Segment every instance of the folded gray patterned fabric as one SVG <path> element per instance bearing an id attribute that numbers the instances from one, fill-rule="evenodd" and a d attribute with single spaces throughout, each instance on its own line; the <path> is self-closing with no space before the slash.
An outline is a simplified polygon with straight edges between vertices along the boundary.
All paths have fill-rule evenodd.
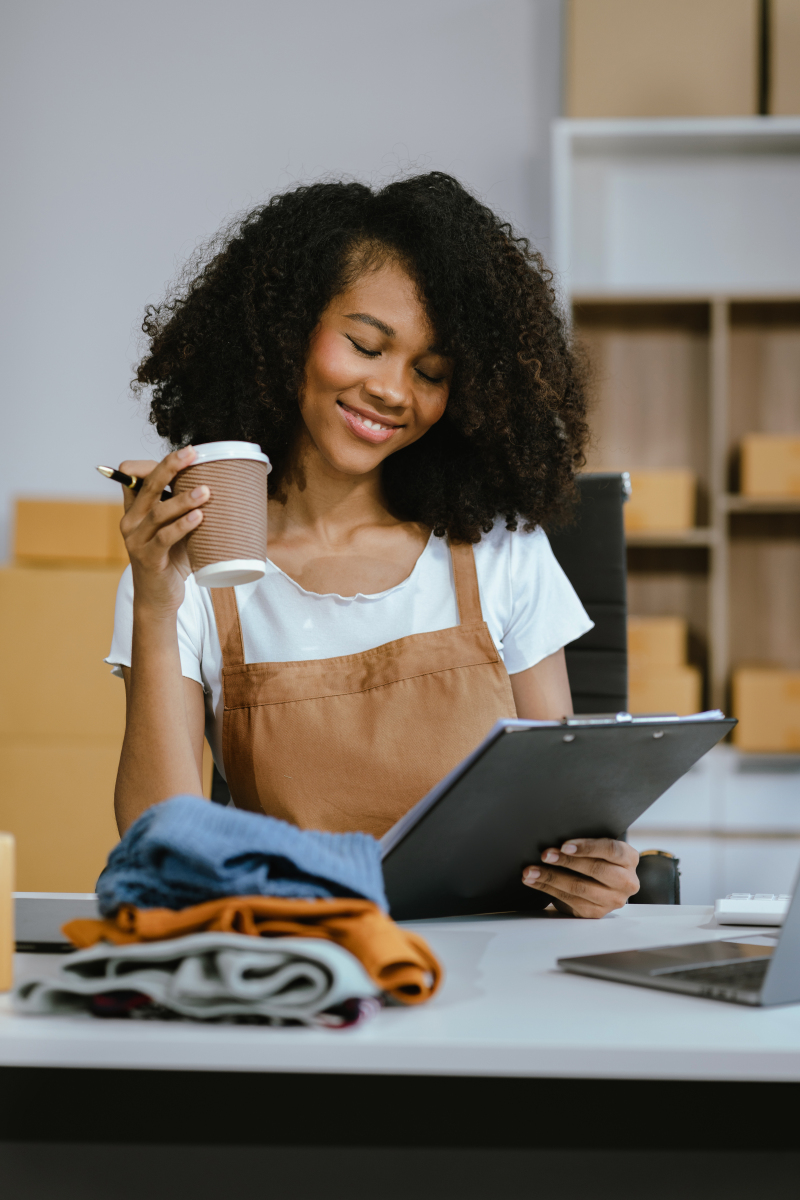
<path id="1" fill-rule="evenodd" d="M 203 932 L 165 941 L 115 946 L 103 941 L 62 961 L 55 973 L 18 983 L 13 997 L 17 1012 L 34 1015 L 59 1015 L 98 1010 L 97 998 L 140 994 L 170 1013 L 201 1020 L 263 1018 L 279 1023 L 332 1024 L 323 1014 L 352 1001 L 368 1001 L 381 993 L 354 954 L 327 940 L 302 938 L 260 939 L 239 934 Z M 128 1015 L 149 1015 L 133 1006 Z M 361 1015 L 371 1010 L 369 1004 L 362 1007 Z"/>

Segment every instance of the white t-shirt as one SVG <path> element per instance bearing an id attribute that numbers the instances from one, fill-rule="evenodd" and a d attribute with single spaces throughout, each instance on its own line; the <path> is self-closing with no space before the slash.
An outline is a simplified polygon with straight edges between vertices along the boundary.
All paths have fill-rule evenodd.
<path id="1" fill-rule="evenodd" d="M 449 547 L 444 539 L 431 536 L 410 575 L 396 586 L 378 594 L 348 597 L 308 592 L 269 561 L 262 580 L 235 588 L 247 663 L 313 660 L 360 653 L 411 634 L 432 632 L 459 624 Z M 587 632 L 593 625 L 553 553 L 545 534 L 540 528 L 530 533 L 507 531 L 501 519 L 474 549 L 483 615 L 509 674 L 521 672 Z M 189 577 L 178 616 L 178 636 L 183 675 L 203 685 L 206 699 L 206 733 L 218 768 L 224 773 L 221 748 L 222 722 L 221 652 L 210 593 Z M 117 594 L 112 645 L 107 660 L 119 676 L 121 666 L 131 666 L 133 583 L 130 567 L 122 575 Z"/>

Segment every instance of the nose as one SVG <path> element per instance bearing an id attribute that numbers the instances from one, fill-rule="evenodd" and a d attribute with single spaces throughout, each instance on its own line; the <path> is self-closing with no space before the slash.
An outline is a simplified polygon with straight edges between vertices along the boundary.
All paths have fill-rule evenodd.
<path id="1" fill-rule="evenodd" d="M 402 364 L 384 361 L 379 368 L 375 367 L 371 375 L 364 382 L 365 389 L 369 396 L 377 400 L 387 408 L 405 408 L 411 404 L 413 398 L 409 377 Z"/>

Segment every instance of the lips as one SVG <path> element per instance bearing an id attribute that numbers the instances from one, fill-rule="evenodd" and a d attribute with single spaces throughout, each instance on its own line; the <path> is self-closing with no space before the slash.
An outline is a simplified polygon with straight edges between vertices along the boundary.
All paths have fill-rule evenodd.
<path id="1" fill-rule="evenodd" d="M 360 438 L 373 444 L 380 444 L 389 440 L 392 436 L 401 426 L 382 423 L 361 413 L 339 401 L 337 403 L 345 421 L 352 432 Z"/>

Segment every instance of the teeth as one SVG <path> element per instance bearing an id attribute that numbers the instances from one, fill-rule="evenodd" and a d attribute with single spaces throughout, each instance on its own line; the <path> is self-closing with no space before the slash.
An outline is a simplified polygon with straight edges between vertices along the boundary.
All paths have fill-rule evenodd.
<path id="1" fill-rule="evenodd" d="M 378 431 L 383 431 L 394 428 L 394 426 L 379 423 L 363 416 L 351 409 L 348 409 L 357 420 L 366 427 Z"/>

